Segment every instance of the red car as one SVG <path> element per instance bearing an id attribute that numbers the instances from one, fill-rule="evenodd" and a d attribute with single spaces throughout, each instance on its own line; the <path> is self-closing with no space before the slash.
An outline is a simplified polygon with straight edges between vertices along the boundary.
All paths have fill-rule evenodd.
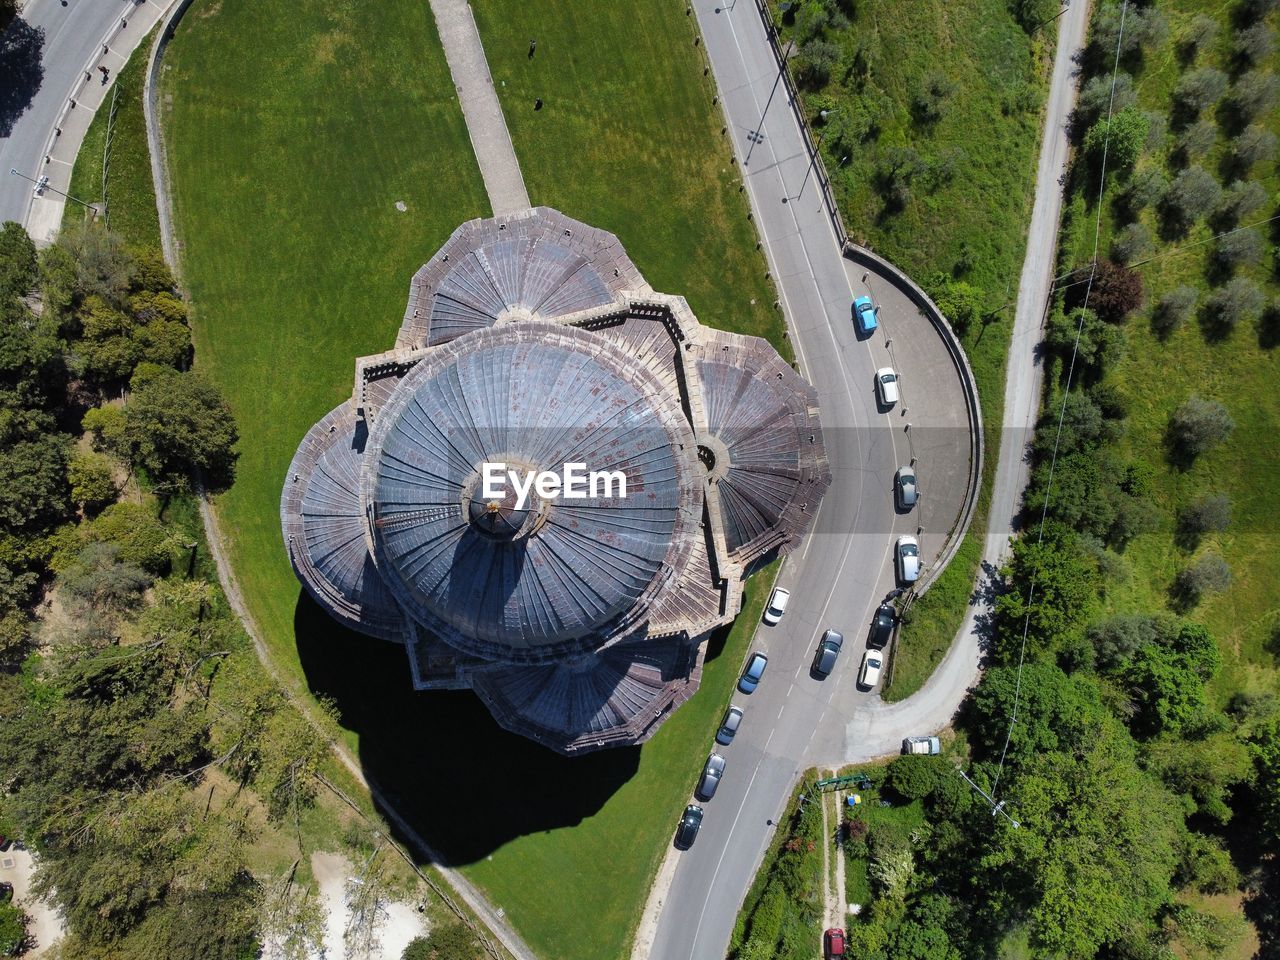
<path id="1" fill-rule="evenodd" d="M 840 928 L 830 928 L 824 932 L 824 957 L 828 960 L 834 960 L 846 957 L 845 946 L 845 931 Z"/>

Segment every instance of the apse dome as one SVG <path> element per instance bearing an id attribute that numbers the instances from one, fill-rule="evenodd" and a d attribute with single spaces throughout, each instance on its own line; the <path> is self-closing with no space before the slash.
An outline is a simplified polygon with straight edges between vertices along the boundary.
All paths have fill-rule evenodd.
<path id="1" fill-rule="evenodd" d="M 605 338 L 586 330 L 525 322 L 470 333 L 438 349 L 406 376 L 381 412 L 369 447 L 365 497 L 375 558 L 393 594 L 410 614 L 462 650 L 481 656 L 533 661 L 597 648 L 641 618 L 676 537 L 683 499 L 700 495 L 695 439 L 678 403 L 646 367 Z M 582 498 L 542 498 L 531 488 L 521 500 L 509 479 L 498 496 L 484 496 L 484 464 L 500 476 L 511 470 L 522 489 L 539 471 L 563 475 L 566 463 L 585 471 L 620 472 L 625 479 L 625 496 L 601 483 Z M 682 506 L 700 512 L 700 502 Z"/>

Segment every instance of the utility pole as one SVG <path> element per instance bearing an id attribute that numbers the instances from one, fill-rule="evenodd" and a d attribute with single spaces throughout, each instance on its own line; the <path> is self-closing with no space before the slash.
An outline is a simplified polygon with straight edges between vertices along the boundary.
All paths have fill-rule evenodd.
<path id="1" fill-rule="evenodd" d="M 1002 800 L 998 802 L 977 784 L 973 781 L 957 766 L 956 771 L 966 782 L 986 800 L 991 807 L 992 816 L 1001 815 L 1016 829 L 1020 829 L 1020 823 L 1012 817 L 1005 809 L 1006 801 Z"/>

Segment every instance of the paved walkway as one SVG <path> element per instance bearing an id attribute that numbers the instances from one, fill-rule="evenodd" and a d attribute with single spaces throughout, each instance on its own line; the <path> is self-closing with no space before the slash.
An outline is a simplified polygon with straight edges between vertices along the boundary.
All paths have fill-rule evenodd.
<path id="1" fill-rule="evenodd" d="M 493 214 L 499 216 L 528 208 L 531 204 L 497 95 L 471 7 L 466 0 L 429 0 L 479 167 L 489 196 Z"/>

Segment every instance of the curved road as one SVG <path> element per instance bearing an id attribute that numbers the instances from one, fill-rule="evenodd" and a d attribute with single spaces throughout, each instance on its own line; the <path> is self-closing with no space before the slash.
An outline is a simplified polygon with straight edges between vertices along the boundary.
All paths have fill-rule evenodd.
<path id="1" fill-rule="evenodd" d="M 698 841 L 689 852 L 669 855 L 650 899 L 634 955 L 673 960 L 722 960 L 739 910 L 799 771 L 809 766 L 835 767 L 897 752 L 904 735 L 929 733 L 947 725 L 980 671 L 977 623 L 988 609 L 984 599 L 975 600 L 942 664 L 919 694 L 893 705 L 855 689 L 853 683 L 873 606 L 893 584 L 888 555 L 895 534 L 912 530 L 916 518 L 894 516 L 886 491 L 909 437 L 898 417 L 880 415 L 867 391 L 874 368 L 890 363 L 884 335 L 857 342 L 849 321 L 849 299 L 864 292 L 876 296 L 886 334 L 908 328 L 914 308 L 895 303 L 873 276 L 870 291 L 840 255 L 839 244 L 810 174 L 803 132 L 790 109 L 758 10 L 750 0 L 720 6 L 713 0 L 694 2 L 757 221 L 776 275 L 802 370 L 818 389 L 833 478 L 815 528 L 802 552 L 788 559 L 778 582 L 794 589 L 791 609 L 777 628 L 759 628 L 755 647 L 770 653 L 770 670 L 753 696 L 734 695 L 747 714 L 735 744 L 721 750 L 728 760 L 726 775 L 706 814 Z M 1088 4 L 1076 0 L 1061 17 L 1037 177 L 1036 192 L 1007 371 L 1003 434 L 984 548 L 984 570 L 998 568 L 1008 544 L 1028 470 L 1025 454 L 1038 409 L 1041 372 L 1034 355 L 1050 288 L 1068 147 L 1064 128 L 1076 96 L 1071 56 L 1083 45 Z M 807 676 L 815 639 L 828 626 L 843 630 L 847 643 L 836 673 L 822 684 Z M 946 385 L 923 368 L 905 362 L 904 404 L 912 403 L 915 380 L 933 393 Z M 923 505 L 931 491 L 922 458 Z"/>

